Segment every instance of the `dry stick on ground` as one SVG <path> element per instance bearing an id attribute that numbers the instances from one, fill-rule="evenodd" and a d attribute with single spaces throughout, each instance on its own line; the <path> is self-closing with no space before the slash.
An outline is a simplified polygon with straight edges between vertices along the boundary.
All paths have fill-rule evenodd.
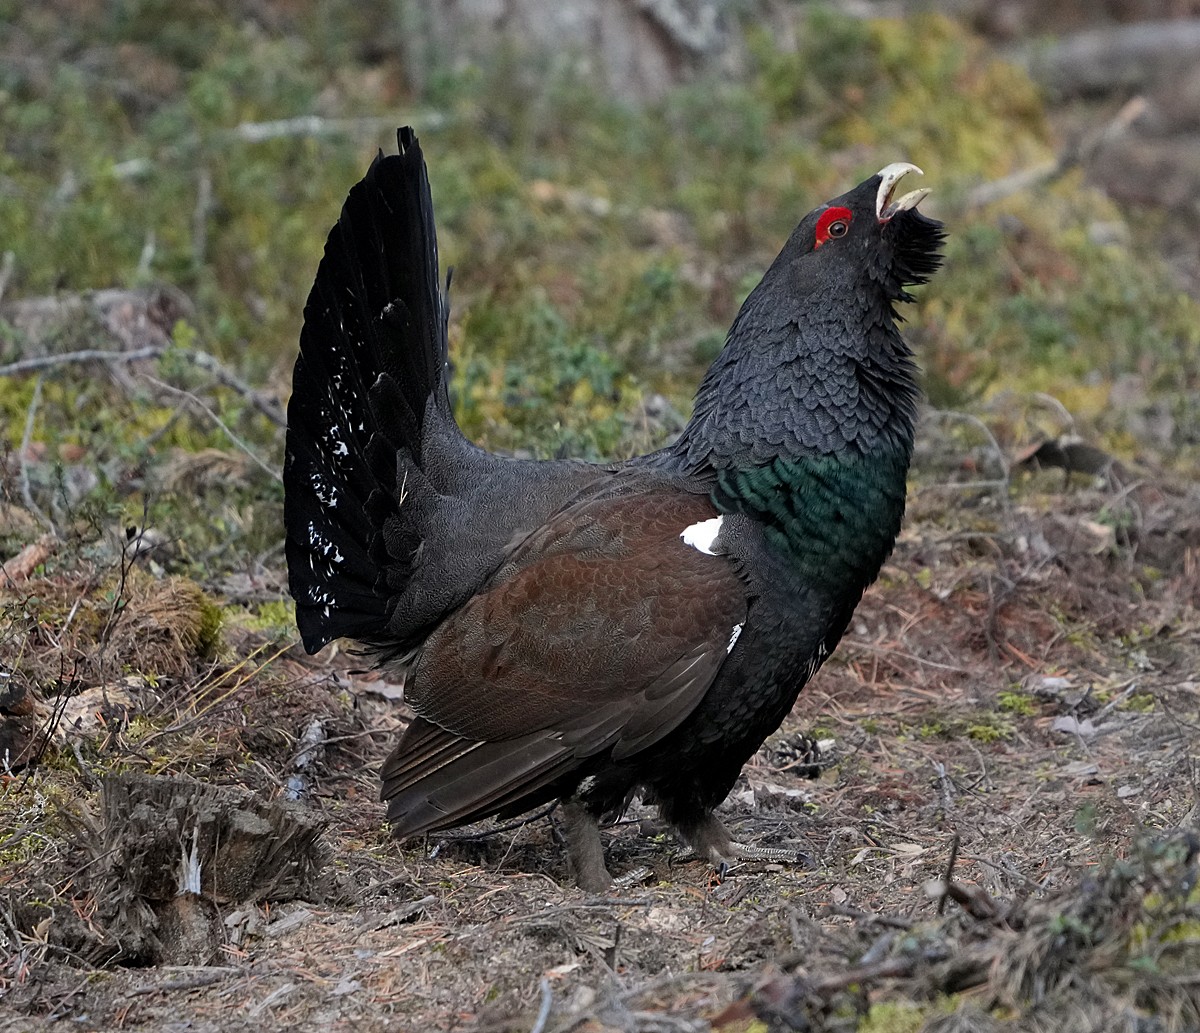
<path id="1" fill-rule="evenodd" d="M 164 346 L 156 345 L 124 352 L 89 349 L 53 355 L 31 357 L 0 366 L 0 377 L 24 374 L 67 365 L 91 362 L 124 363 L 161 358 L 169 350 Z M 172 350 L 172 353 L 209 373 L 222 385 L 234 391 L 253 405 L 277 426 L 286 427 L 286 418 L 275 400 L 247 384 L 209 353 L 192 349 Z"/>
<path id="2" fill-rule="evenodd" d="M 161 346 L 150 346 L 125 352 L 89 349 L 53 355 L 31 357 L 0 366 L 0 376 L 13 376 L 67 365 L 90 362 L 125 363 L 161 357 L 166 349 Z"/>
<path id="3" fill-rule="evenodd" d="M 282 138 L 305 137 L 361 133 L 366 132 L 375 133 L 394 129 L 397 123 L 393 117 L 330 118 L 316 115 L 302 115 L 273 121 L 259 122 L 244 122 L 221 134 L 226 138 L 243 142 L 256 143 Z M 447 123 L 446 115 L 428 110 L 410 119 L 409 124 L 420 124 L 427 131 Z"/>
<path id="4" fill-rule="evenodd" d="M 939 897 L 937 909 L 938 916 L 944 915 L 946 900 L 949 894 L 949 888 L 952 882 L 953 873 L 957 860 L 960 843 L 960 834 L 955 830 L 952 840 L 943 882 L 943 890 Z"/>
<path id="5" fill-rule="evenodd" d="M 550 1015 L 553 998 L 553 994 L 549 980 L 543 976 L 539 985 L 541 996 L 539 1011 L 531 1033 L 543 1033 Z"/>
<path id="6" fill-rule="evenodd" d="M 171 385 L 147 374 L 141 374 L 141 377 L 159 389 L 188 403 L 205 415 L 221 429 L 237 448 L 244 452 L 255 464 L 274 480 L 282 482 L 282 474 L 264 461 L 223 421 L 219 415 L 192 392 Z"/>
<path id="7" fill-rule="evenodd" d="M 80 363 L 98 361 L 124 364 L 140 360 L 160 358 L 168 350 L 162 346 L 153 346 L 128 352 L 116 352 L 91 349 L 51 356 L 41 356 L 17 361 L 0 367 L 0 376 L 15 375 Z M 286 419 L 273 399 L 249 386 L 210 354 L 195 350 L 181 350 L 174 353 L 209 373 L 221 384 L 249 401 L 277 426 L 286 427 Z M 195 394 L 143 374 L 144 378 L 173 396 L 182 397 L 216 423 L 232 442 L 273 479 L 280 481 L 282 476 L 261 458 L 225 424 L 223 420 Z M 32 415 L 27 419 L 26 438 L 22 444 L 21 461 L 23 498 L 32 513 L 53 530 L 53 524 L 34 506 L 29 491 L 24 455 L 32 428 Z M 31 407 L 31 415 L 40 397 L 40 378 Z"/>
<path id="8" fill-rule="evenodd" d="M 3 302 L 3 297 L 15 268 L 15 255 L 13 251 L 9 250 L 4 252 L 3 257 L 0 261 L 0 302 Z"/>
<path id="9" fill-rule="evenodd" d="M 249 386 L 209 353 L 195 350 L 183 350 L 179 354 L 193 364 L 209 373 L 220 383 L 249 401 L 264 415 L 279 427 L 286 428 L 286 418 L 275 399 Z"/>
<path id="10" fill-rule="evenodd" d="M 57 536 L 51 533 L 47 533 L 25 546 L 15 555 L 0 566 L 0 584 L 10 588 L 17 583 L 28 580 L 39 566 L 45 562 L 55 550 L 59 542 Z"/>
<path id="11" fill-rule="evenodd" d="M 221 981 L 231 975 L 237 974 L 243 970 L 228 966 L 162 966 L 171 970 L 192 971 L 192 975 L 185 975 L 172 979 L 136 987 L 127 992 L 131 996 L 135 996 L 153 993 L 202 988 Z"/>
<path id="12" fill-rule="evenodd" d="M 30 446 L 36 414 L 41 399 L 43 379 L 40 375 L 35 383 L 33 393 L 27 410 L 25 424 L 18 457 L 19 481 L 22 499 L 26 509 L 54 535 L 57 536 L 57 531 L 53 522 L 36 504 L 33 499 L 30 485 L 28 467 L 28 450 Z"/>
<path id="13" fill-rule="evenodd" d="M 1097 128 L 1069 146 L 1054 159 L 995 180 L 981 184 L 968 192 L 965 201 L 966 210 L 971 211 L 1022 192 L 1054 182 L 1074 168 L 1089 162 L 1102 145 L 1129 129 L 1147 109 L 1147 101 L 1138 95 L 1126 103 L 1112 120 Z"/>

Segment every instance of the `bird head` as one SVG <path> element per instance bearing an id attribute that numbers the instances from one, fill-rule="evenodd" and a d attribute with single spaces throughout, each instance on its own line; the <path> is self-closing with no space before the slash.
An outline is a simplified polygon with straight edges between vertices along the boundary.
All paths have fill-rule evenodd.
<path id="1" fill-rule="evenodd" d="M 899 194 L 897 187 L 908 173 L 923 174 L 917 166 L 907 162 L 894 162 L 847 192 L 814 209 L 798 224 L 763 283 L 784 276 L 784 282 L 776 285 L 787 294 L 797 290 L 802 295 L 832 292 L 848 292 L 852 298 L 874 288 L 889 302 L 912 300 L 903 288 L 925 282 L 941 263 L 942 224 L 923 215 L 917 207 L 930 191 L 923 188 Z"/>
<path id="2" fill-rule="evenodd" d="M 693 416 L 678 446 L 694 465 L 760 464 L 777 455 L 835 454 L 848 449 L 864 454 L 882 440 L 904 451 L 909 447 L 918 391 L 912 353 L 898 331 L 895 303 L 911 300 L 905 287 L 925 282 L 941 263 L 942 225 L 917 211 L 927 190 L 897 191 L 903 177 L 920 169 L 899 161 L 806 215 L 743 305 L 697 393 Z"/>

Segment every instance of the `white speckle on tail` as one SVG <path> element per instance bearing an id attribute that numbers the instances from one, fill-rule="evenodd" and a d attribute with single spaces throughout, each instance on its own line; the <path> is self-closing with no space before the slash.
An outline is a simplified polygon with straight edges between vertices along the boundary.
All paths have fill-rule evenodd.
<path id="1" fill-rule="evenodd" d="M 681 532 L 680 537 L 684 543 L 708 555 L 717 555 L 714 545 L 722 526 L 723 516 L 713 518 L 690 525 Z"/>
<path id="2" fill-rule="evenodd" d="M 339 490 L 337 486 L 327 482 L 319 471 L 314 471 L 311 476 L 311 485 L 315 496 L 322 505 L 332 509 L 337 507 L 338 502 Z"/>
<path id="3" fill-rule="evenodd" d="M 743 629 L 744 623 L 738 623 L 733 628 L 727 646 L 727 654 L 731 653 L 738 640 Z"/>

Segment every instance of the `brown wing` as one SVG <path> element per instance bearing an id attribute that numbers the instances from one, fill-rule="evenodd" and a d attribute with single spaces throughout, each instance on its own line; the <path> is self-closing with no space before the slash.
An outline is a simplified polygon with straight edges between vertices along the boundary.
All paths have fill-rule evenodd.
<path id="1" fill-rule="evenodd" d="M 474 597 L 439 626 L 423 647 L 406 685 L 406 699 L 419 714 L 384 767 L 384 795 L 399 836 L 453 826 L 499 811 L 562 776 L 588 757 L 609 749 L 617 760 L 650 746 L 678 726 L 699 703 L 727 656 L 733 629 L 746 619 L 746 592 L 729 560 L 701 552 L 679 539 L 685 527 L 717 516 L 707 499 L 665 491 L 579 502 L 529 537 L 514 553 L 494 586 Z"/>

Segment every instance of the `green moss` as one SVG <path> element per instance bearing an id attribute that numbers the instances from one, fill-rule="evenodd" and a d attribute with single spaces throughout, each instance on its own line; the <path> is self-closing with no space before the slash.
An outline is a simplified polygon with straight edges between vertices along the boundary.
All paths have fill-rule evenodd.
<path id="1" fill-rule="evenodd" d="M 224 620 L 223 609 L 202 591 L 199 595 L 199 619 L 196 640 L 196 654 L 200 659 L 213 659 L 219 651 L 221 631 Z"/>
<path id="2" fill-rule="evenodd" d="M 1134 693 L 1121 703 L 1118 709 L 1137 712 L 1146 713 L 1153 711 L 1156 705 L 1156 699 L 1154 695 L 1150 693 Z"/>
<path id="3" fill-rule="evenodd" d="M 1003 711 L 1023 716 L 1032 716 L 1036 714 L 1038 709 L 1035 700 L 1023 692 L 1010 691 L 1000 693 L 998 697 L 998 706 Z"/>
<path id="4" fill-rule="evenodd" d="M 983 743 L 993 743 L 1011 738 L 1015 733 L 1015 729 L 1010 722 L 998 716 L 990 717 L 985 715 L 982 719 L 968 725 L 966 729 L 966 735 L 973 740 Z"/>
<path id="5" fill-rule="evenodd" d="M 259 603 L 241 619 L 241 623 L 253 630 L 268 632 L 276 636 L 287 636 L 293 634 L 295 629 L 295 604 L 289 599 Z"/>
<path id="6" fill-rule="evenodd" d="M 926 1005 L 918 1005 L 906 1002 L 880 1002 L 872 1005 L 869 1011 L 858 1027 L 858 1033 L 914 1033 L 923 1028 L 933 1009 Z"/>

